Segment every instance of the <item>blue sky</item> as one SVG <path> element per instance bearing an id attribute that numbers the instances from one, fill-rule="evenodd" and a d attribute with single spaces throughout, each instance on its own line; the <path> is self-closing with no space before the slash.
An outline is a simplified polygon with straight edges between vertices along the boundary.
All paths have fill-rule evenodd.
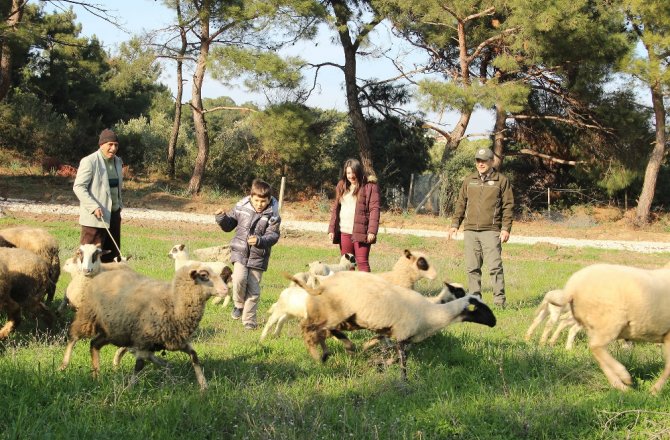
<path id="1" fill-rule="evenodd" d="M 74 8 L 78 20 L 82 25 L 82 33 L 87 36 L 96 35 L 106 49 L 113 52 L 120 43 L 129 39 L 131 35 L 164 27 L 171 22 L 173 13 L 159 0 L 94 0 L 94 2 L 109 10 L 109 14 L 116 17 L 125 30 L 118 28 L 78 6 Z M 307 102 L 308 105 L 325 109 L 346 110 L 346 102 L 343 87 L 343 75 L 340 69 L 332 68 L 321 68 L 318 81 L 318 87 Z M 342 49 L 330 43 L 335 34 L 325 27 L 320 32 L 317 45 L 310 43 L 297 45 L 285 50 L 285 54 L 296 55 L 315 63 L 330 61 L 343 64 Z M 239 104 L 252 101 L 262 107 L 268 103 L 264 96 L 248 93 L 240 86 L 225 85 L 208 77 L 203 86 L 203 94 L 207 97 L 229 96 Z M 391 36 L 390 29 L 379 25 L 373 36 L 375 43 L 381 46 L 394 56 L 400 56 L 406 64 L 406 68 L 410 70 L 412 62 L 419 60 L 422 55 Z M 382 57 L 362 59 L 358 62 L 358 76 L 364 78 L 374 78 L 383 79 L 395 77 L 398 73 L 389 60 Z M 489 131 L 492 126 L 492 113 L 478 110 L 471 121 L 468 133 L 480 133 Z M 446 129 L 451 129 L 456 121 L 456 115 L 447 115 L 440 117 L 436 115 L 431 118 L 436 122 L 441 122 Z M 175 65 L 167 64 L 161 81 L 174 91 L 175 85 L 170 73 Z M 186 100 L 190 95 L 190 83 L 186 83 L 184 91 Z M 185 78 L 190 79 L 192 72 L 185 72 Z"/>

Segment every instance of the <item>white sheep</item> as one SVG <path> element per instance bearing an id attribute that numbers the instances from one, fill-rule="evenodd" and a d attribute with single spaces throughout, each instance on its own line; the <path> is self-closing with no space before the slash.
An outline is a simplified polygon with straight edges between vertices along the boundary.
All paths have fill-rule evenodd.
<path id="1" fill-rule="evenodd" d="M 71 273 L 71 280 L 67 287 L 63 300 L 56 311 L 61 314 L 67 306 L 75 310 L 80 306 L 87 287 L 92 278 L 104 271 L 117 270 L 131 270 L 129 266 L 124 262 L 101 263 L 101 257 L 111 251 L 103 250 L 98 246 L 94 244 L 82 244 L 76 251 L 75 256 L 67 259 L 63 267 L 63 271 Z"/>
<path id="2" fill-rule="evenodd" d="M 185 244 L 178 244 L 173 246 L 168 255 L 175 260 L 175 271 L 185 266 L 197 263 L 203 263 L 212 269 L 215 273 L 219 274 L 222 279 L 225 283 L 229 283 L 231 281 L 232 271 L 226 263 L 219 261 L 202 262 L 190 259 Z M 230 295 L 228 295 L 223 298 L 217 297 L 211 302 L 217 304 L 223 301 L 223 307 L 227 307 L 230 301 Z"/>
<path id="3" fill-rule="evenodd" d="M 665 360 L 665 367 L 657 382 L 651 388 L 652 394 L 658 394 L 670 375 L 670 268 L 650 270 L 619 265 L 603 264 L 595 264 L 579 270 L 569 278 L 559 298 L 555 298 L 552 303 L 558 306 L 570 305 L 576 321 L 583 326 L 588 336 L 589 347 L 611 385 L 615 388 L 626 392 L 632 383 L 631 375 L 622 364 L 612 357 L 606 348 L 610 343 L 618 339 L 648 342 L 662 343 Z"/>
<path id="4" fill-rule="evenodd" d="M 197 355 L 189 341 L 199 324 L 204 312 L 206 301 L 214 294 L 221 296 L 227 294 L 228 288 L 221 278 L 205 264 L 196 264 L 179 269 L 171 282 L 158 281 L 129 271 L 114 271 L 104 272 L 93 278 L 87 289 L 82 305 L 77 311 L 69 332 L 69 339 L 60 369 L 64 370 L 68 366 L 74 345 L 80 338 L 90 338 L 92 368 L 95 378 L 99 373 L 99 352 L 102 347 L 109 344 L 127 348 L 137 356 L 132 381 L 143 367 L 149 354 L 159 350 L 182 351 L 190 356 L 200 388 L 204 390 L 207 386 Z"/>
<path id="5" fill-rule="evenodd" d="M 10 243 L 15 247 L 28 250 L 45 259 L 49 268 L 49 276 L 50 282 L 46 294 L 46 303 L 52 303 L 60 273 L 59 244 L 55 237 L 42 228 L 21 225 L 0 230 L 0 238 L 6 243 Z"/>
<path id="6" fill-rule="evenodd" d="M 549 341 L 549 345 L 554 345 L 560 334 L 565 328 L 570 327 L 565 349 L 571 350 L 574 346 L 574 340 L 576 336 L 582 328 L 580 324 L 575 320 L 569 305 L 558 306 L 551 303 L 562 297 L 563 293 L 561 290 L 552 290 L 546 293 L 541 303 L 538 307 L 533 321 L 525 334 L 525 340 L 529 342 L 535 329 L 544 321 L 547 320 L 541 336 L 539 340 L 539 345 L 544 345 L 547 341 L 552 330 L 555 329 Z"/>
<path id="7" fill-rule="evenodd" d="M 376 274 L 393 284 L 413 290 L 415 284 L 419 279 L 426 278 L 433 281 L 437 275 L 435 268 L 429 262 L 426 255 L 421 252 L 405 249 L 402 255 L 394 265 L 391 271 L 384 272 Z"/>
<path id="8" fill-rule="evenodd" d="M 0 274 L 2 291 L 0 295 L 0 310 L 5 311 L 8 317 L 7 323 L 0 330 L 0 340 L 6 339 L 13 330 L 21 323 L 22 311 L 28 312 L 43 319 L 47 326 L 51 326 L 54 319 L 53 315 L 42 301 L 51 283 L 49 276 L 49 266 L 43 258 L 26 249 L 5 247 L 0 249 L 0 264 L 3 270 Z"/>
<path id="9" fill-rule="evenodd" d="M 353 270 L 356 266 L 355 256 L 349 253 L 345 253 L 340 257 L 340 261 L 336 264 L 329 264 L 319 261 L 315 261 L 308 264 L 309 273 L 313 275 L 326 276 L 336 272 Z"/>
<path id="10" fill-rule="evenodd" d="M 318 288 L 312 288 L 295 279 L 310 295 L 307 299 L 307 318 L 302 321 L 303 337 L 312 357 L 323 362 L 330 356 L 324 339 L 333 331 L 367 329 L 394 340 L 400 360 L 402 377 L 406 380 L 406 348 L 409 343 L 421 341 L 453 323 L 467 321 L 495 327 L 496 320 L 492 311 L 479 299 L 470 295 L 442 304 L 436 304 L 417 292 L 390 284 L 382 278 L 366 272 L 340 272 L 320 282 Z M 318 353 L 317 346 L 321 346 L 321 354 Z M 352 284 L 359 288 L 352 289 Z"/>

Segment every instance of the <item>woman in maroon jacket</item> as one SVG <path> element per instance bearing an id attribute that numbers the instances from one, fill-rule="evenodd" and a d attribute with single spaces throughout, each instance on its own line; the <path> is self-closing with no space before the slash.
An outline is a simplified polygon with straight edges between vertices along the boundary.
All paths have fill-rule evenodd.
<path id="1" fill-rule="evenodd" d="M 331 217 L 329 227 L 329 237 L 334 244 L 339 244 L 341 254 L 349 253 L 354 254 L 359 271 L 370 272 L 369 260 L 370 246 L 375 243 L 379 225 L 380 211 L 380 192 L 374 176 L 365 176 L 360 162 L 355 159 L 349 159 L 344 162 L 341 178 L 336 187 L 336 197 L 331 210 Z"/>

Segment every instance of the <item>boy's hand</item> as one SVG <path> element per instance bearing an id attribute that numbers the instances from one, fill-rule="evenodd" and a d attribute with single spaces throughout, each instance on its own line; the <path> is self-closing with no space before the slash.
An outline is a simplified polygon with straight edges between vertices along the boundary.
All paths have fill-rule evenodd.
<path id="1" fill-rule="evenodd" d="M 219 215 L 225 213 L 225 210 L 221 209 L 219 209 L 213 214 L 215 215 Z"/>
<path id="2" fill-rule="evenodd" d="M 254 246 L 258 243 L 258 237 L 254 235 L 248 237 L 247 241 L 249 245 Z"/>

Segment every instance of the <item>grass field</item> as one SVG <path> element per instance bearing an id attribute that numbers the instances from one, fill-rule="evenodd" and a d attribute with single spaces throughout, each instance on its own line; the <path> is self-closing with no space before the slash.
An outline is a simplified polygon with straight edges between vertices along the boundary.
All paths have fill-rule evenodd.
<path id="1" fill-rule="evenodd" d="M 316 363 L 308 356 L 296 321 L 287 322 L 281 337 L 258 344 L 259 331 L 245 331 L 239 321 L 230 320 L 230 309 L 210 304 L 193 340 L 210 387 L 200 394 L 190 363 L 184 353 L 165 353 L 170 366 L 166 371 L 149 364 L 134 387 L 127 387 L 134 363 L 128 355 L 119 369 L 112 369 L 113 346 L 103 348 L 100 379 L 92 380 L 87 341 L 77 345 L 69 368 L 64 373 L 57 370 L 61 362 L 71 313 L 48 332 L 30 318 L 24 321 L 18 331 L 0 345 L 0 386 L 4 414 L 0 419 L 0 439 L 120 438 L 379 439 L 531 439 L 670 438 L 670 386 L 655 398 L 648 391 L 664 366 L 659 345 L 613 346 L 613 354 L 628 367 L 637 384 L 628 394 L 612 390 L 589 352 L 583 333 L 577 338 L 576 349 L 570 352 L 558 347 L 541 347 L 524 342 L 523 335 L 544 292 L 561 286 L 573 271 L 598 261 L 654 267 L 667 263 L 669 255 L 540 246 L 505 245 L 504 252 L 508 308 L 497 312 L 498 324 L 495 329 L 471 324 L 456 324 L 410 349 L 408 365 L 409 381 L 401 382 L 399 366 L 377 367 L 380 352 L 346 355 L 340 344 L 327 341 L 335 353 L 324 366 Z M 126 223 L 123 230 L 123 248 L 135 270 L 158 279 L 170 279 L 174 264 L 166 255 L 174 243 L 184 242 L 192 249 L 227 243 L 232 235 L 222 233 L 216 226 L 195 228 L 188 224 Z M 442 278 L 464 283 L 462 243 L 406 236 L 382 235 L 370 254 L 373 270 L 388 270 L 405 248 L 426 251 L 437 268 L 441 279 L 420 282 L 418 289 L 426 294 L 438 292 Z M 324 235 L 287 232 L 274 249 L 269 271 L 264 275 L 259 320 L 263 325 L 268 309 L 286 284 L 280 273 L 303 271 L 306 263 L 317 259 L 336 262 L 338 249 L 326 243 Z M 75 219 L 42 221 L 11 217 L 0 219 L 0 228 L 20 223 L 46 227 L 61 243 L 61 261 L 73 254 L 80 231 Z M 61 300 L 70 275 L 64 273 L 59 280 L 54 309 Z M 358 345 L 371 336 L 364 331 L 350 334 Z M 485 276 L 484 300 L 491 301 L 489 283 Z"/>

